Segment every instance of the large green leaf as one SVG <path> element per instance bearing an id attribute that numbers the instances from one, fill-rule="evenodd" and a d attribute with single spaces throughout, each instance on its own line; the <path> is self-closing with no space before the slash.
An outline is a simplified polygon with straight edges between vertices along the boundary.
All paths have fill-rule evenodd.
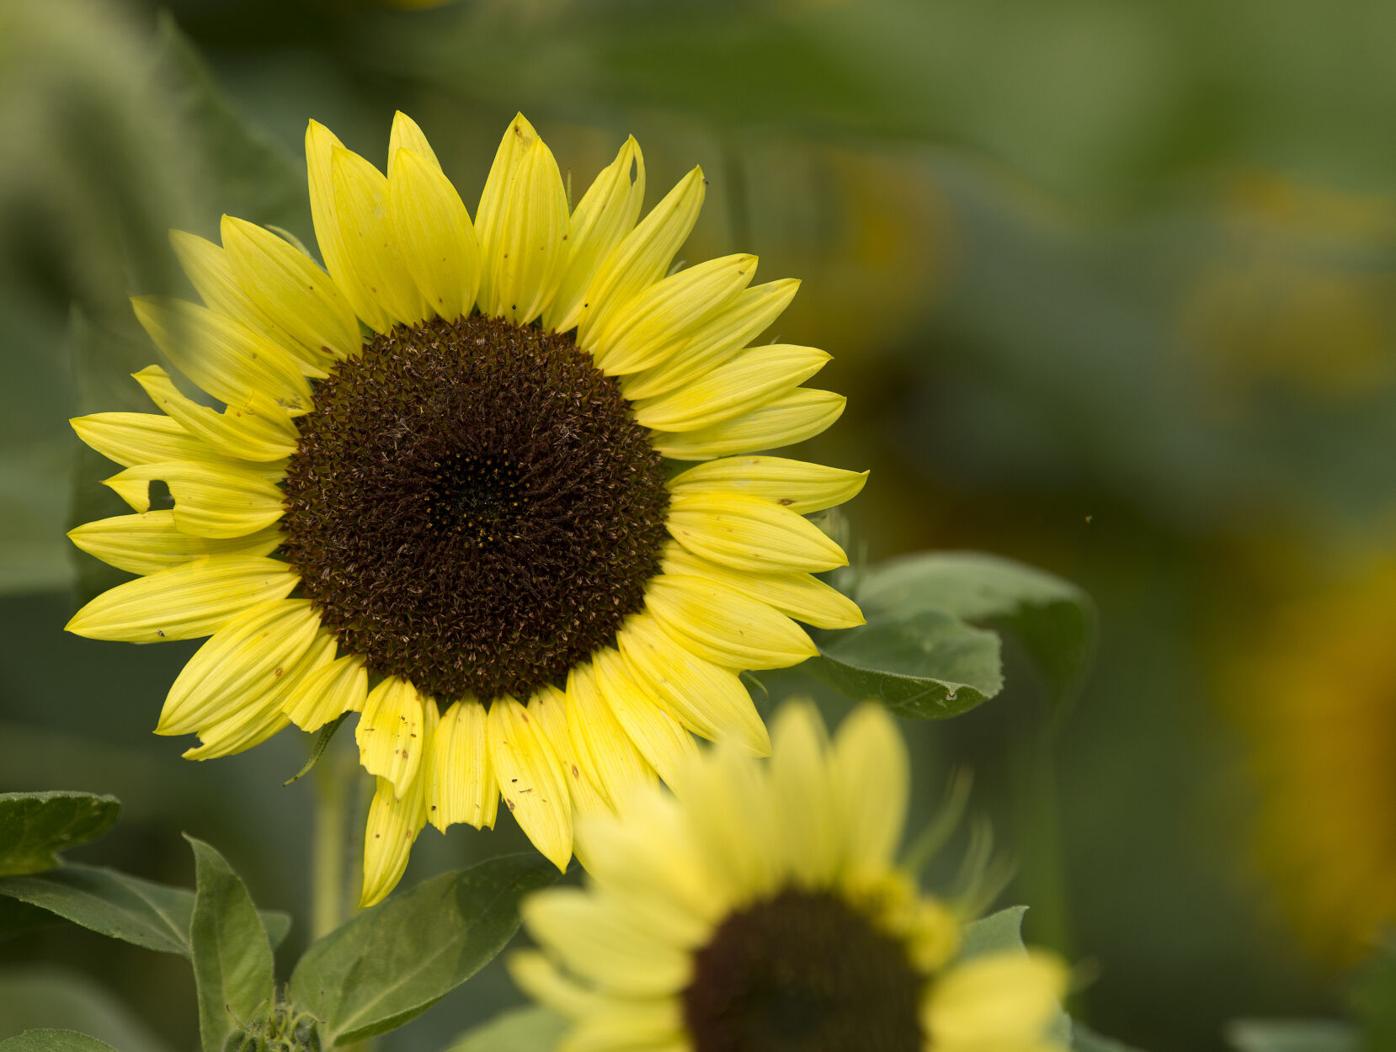
<path id="1" fill-rule="evenodd" d="M 272 949 L 261 919 L 243 882 L 214 847 L 190 837 L 196 863 L 196 891 L 189 932 L 198 999 L 201 1039 L 204 1052 L 221 1052 L 229 1032 L 249 1022 L 271 1006 L 274 992 L 274 966 Z"/>
<path id="2" fill-rule="evenodd" d="M 462 1035 L 449 1047 L 448 1052 L 535 1052 L 555 1048 L 567 1030 L 567 1020 L 540 1006 L 515 1009 L 502 1013 L 489 1022 Z"/>
<path id="3" fill-rule="evenodd" d="M 322 1019 L 331 1043 L 345 1044 L 395 1028 L 410 1020 L 471 976 L 501 951 L 519 927 L 518 906 L 523 894 L 554 882 L 558 871 L 536 854 L 518 854 L 488 860 L 467 869 L 434 877 L 356 917 L 309 948 L 292 975 L 289 991 L 292 1002 Z"/>
<path id="4" fill-rule="evenodd" d="M 817 656 L 802 666 L 854 699 L 880 701 L 901 714 L 912 717 L 937 719 L 960 715 L 999 693 L 1002 686 L 999 639 L 993 632 L 973 627 L 952 614 L 930 609 L 910 612 L 868 613 L 868 624 L 833 636 Z"/>
<path id="5" fill-rule="evenodd" d="M 109 868 L 68 865 L 41 875 L 0 878 L 0 894 L 63 918 L 98 933 L 161 952 L 190 956 L 190 925 L 196 896 L 190 891 L 148 881 Z M 266 911 L 261 916 L 274 946 L 279 944 L 289 928 L 290 918 L 284 913 Z"/>
<path id="6" fill-rule="evenodd" d="M 46 1029 L 30 1029 L 0 1042 L 0 1052 L 117 1052 L 113 1047 L 105 1042 L 72 1030 Z"/>
<path id="7" fill-rule="evenodd" d="M 1320 1020 L 1267 1021 L 1255 1020 L 1244 1020 L 1233 1023 L 1228 1029 L 1228 1039 L 1237 1052 L 1358 1052 L 1363 1046 L 1355 1028 L 1343 1022 Z"/>
<path id="8" fill-rule="evenodd" d="M 0 793 L 0 876 L 36 873 L 58 866 L 57 852 L 97 838 L 107 831 L 115 821 L 121 805 L 114 797 L 75 792 Z"/>
<path id="9" fill-rule="evenodd" d="M 1088 595 L 1075 585 L 1044 571 L 992 555 L 970 552 L 934 552 L 898 557 L 876 566 L 860 579 L 856 596 L 870 618 L 930 610 L 950 614 L 973 624 L 996 628 L 1015 636 L 1042 675 L 1055 701 L 1066 699 L 1081 685 L 1094 648 L 1096 633 L 1096 611 Z"/>
<path id="10" fill-rule="evenodd" d="M 31 962 L 20 967 L 0 972 L 0 1033 L 17 1034 L 36 1029 L 72 1029 L 96 1038 L 123 1052 L 166 1052 L 165 1046 L 135 1014 L 107 991 L 80 973 Z"/>

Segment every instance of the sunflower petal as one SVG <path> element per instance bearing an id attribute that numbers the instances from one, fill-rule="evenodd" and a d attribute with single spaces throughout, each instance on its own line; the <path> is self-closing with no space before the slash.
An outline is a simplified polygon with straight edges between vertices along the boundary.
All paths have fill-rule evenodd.
<path id="1" fill-rule="evenodd" d="M 277 485 L 263 474 L 230 464 L 183 461 L 132 466 L 104 481 L 137 511 L 149 511 L 149 483 L 157 480 L 165 482 L 174 498 L 174 523 L 181 531 L 208 538 L 235 538 L 257 532 L 277 522 L 283 513 L 283 495 Z"/>
<path id="2" fill-rule="evenodd" d="M 614 161 L 599 173 L 572 213 L 567 264 L 556 295 L 542 317 L 545 328 L 563 332 L 576 326 L 588 287 L 603 258 L 633 229 L 643 203 L 646 182 L 643 156 L 637 141 L 631 135 L 621 147 Z"/>
<path id="3" fill-rule="evenodd" d="M 890 864 L 902 834 L 909 793 L 910 776 L 906 748 L 891 718 L 883 708 L 865 703 L 844 719 L 835 738 L 833 771 L 838 787 L 836 795 L 841 802 L 847 858 L 875 869 Z"/>
<path id="4" fill-rule="evenodd" d="M 768 499 L 803 515 L 826 509 L 846 502 L 861 492 L 869 474 L 773 456 L 738 456 L 713 460 L 687 469 L 673 478 L 668 485 L 672 493 L 720 493 L 735 490 Z"/>
<path id="5" fill-rule="evenodd" d="M 708 579 L 682 575 L 662 574 L 650 580 L 646 596 L 647 608 L 670 635 L 703 659 L 733 669 L 762 669 L 790 667 L 818 654 L 817 648 L 798 625 L 766 604 L 750 598 Z"/>
<path id="6" fill-rule="evenodd" d="M 672 497 L 666 525 L 677 542 L 695 554 L 738 570 L 756 572 L 782 571 L 825 571 L 847 565 L 847 557 L 837 544 L 807 519 L 785 507 L 759 497 L 733 493 L 677 494 Z"/>
<path id="7" fill-rule="evenodd" d="M 653 785 L 654 773 L 602 695 L 597 672 L 592 663 L 574 667 L 569 675 L 567 686 L 567 718 L 569 737 L 579 758 L 583 773 L 591 775 L 610 806 L 616 808 L 639 787 Z"/>
<path id="8" fill-rule="evenodd" d="M 324 366 L 357 354 L 361 347 L 360 329 L 352 304 L 332 279 L 303 252 L 272 231 L 240 219 L 224 215 L 221 226 L 222 239 L 236 279 L 256 307 L 293 341 L 288 348 L 310 364 Z"/>
<path id="9" fill-rule="evenodd" d="M 1005 1048 L 1038 1048 L 1037 1041 L 1060 1008 L 1060 1000 L 1066 990 L 1067 972 L 1061 961 L 1047 953 L 1031 952 L 1024 953 L 999 953 L 981 956 L 951 968 L 933 984 L 924 1012 L 928 1037 L 936 1048 L 958 1049 Z"/>
<path id="10" fill-rule="evenodd" d="M 545 684 L 530 698 L 526 708 L 559 759 L 560 767 L 571 794 L 575 823 L 590 815 L 600 812 L 610 813 L 611 807 L 598 784 L 596 773 L 588 767 L 590 760 L 584 757 L 571 739 L 567 712 L 572 704 L 564 692 Z M 580 853 L 583 845 L 577 844 L 574 849 Z"/>
<path id="11" fill-rule="evenodd" d="M 772 789 L 781 818 L 779 829 L 785 843 L 784 854 L 791 864 L 794 877 L 804 886 L 827 887 L 833 883 L 843 858 L 843 842 L 830 828 L 829 816 L 836 813 L 838 802 L 833 795 L 829 768 L 828 743 L 823 723 L 812 705 L 806 702 L 789 702 L 782 707 L 774 722 L 772 760 L 769 769 Z"/>
<path id="12" fill-rule="evenodd" d="M 593 667 L 599 692 L 628 738 L 650 766 L 666 781 L 672 781 L 683 764 L 691 759 L 698 751 L 694 740 L 681 724 L 641 691 L 620 653 L 612 648 L 605 648 L 594 654 Z"/>
<path id="13" fill-rule="evenodd" d="M 177 460 L 198 460 L 212 456 L 213 452 L 207 445 L 189 433 L 174 420 L 162 414 L 129 412 L 105 412 L 71 419 L 70 424 L 80 439 L 101 455 L 124 467 Z"/>
<path id="14" fill-rule="evenodd" d="M 382 680 L 367 696 L 355 734 L 362 767 L 371 774 L 391 781 L 401 796 L 416 776 L 422 761 L 427 707 L 434 707 L 434 702 L 423 698 L 411 683 L 395 675 Z"/>
<path id="15" fill-rule="evenodd" d="M 674 257 L 692 230 L 702 206 L 706 185 L 701 168 L 694 167 L 639 224 L 606 255 L 587 288 L 578 322 L 577 343 L 585 349 L 592 350 L 596 333 L 603 331 L 609 319 L 635 296 L 659 280 L 667 271 Z"/>
<path id="16" fill-rule="evenodd" d="M 394 159 L 400 150 L 408 150 L 414 152 L 436 169 L 441 169 L 438 157 L 420 126 L 410 117 L 401 111 L 396 111 L 392 122 L 388 149 L 389 165 L 388 177 L 391 181 L 394 173 Z"/>
<path id="17" fill-rule="evenodd" d="M 700 430 L 678 434 L 664 434 L 657 437 L 655 448 L 664 456 L 681 460 L 704 460 L 750 451 L 776 448 L 801 442 L 824 431 L 842 415 L 846 402 L 846 397 L 828 391 L 800 388 L 743 415 Z"/>
<path id="18" fill-rule="evenodd" d="M 635 417 L 642 425 L 658 431 L 685 432 L 714 426 L 743 413 L 751 411 L 793 390 L 820 370 L 831 359 L 828 353 L 814 348 L 781 344 L 775 344 L 748 350 L 733 361 L 692 381 L 682 389 L 636 405 Z"/>
<path id="19" fill-rule="evenodd" d="M 866 622 L 857 604 L 834 588 L 808 573 L 798 572 L 772 572 L 760 573 L 735 569 L 709 561 L 675 544 L 666 549 L 662 565 L 664 572 L 710 578 L 743 594 L 766 603 L 788 616 L 818 628 L 833 629 L 856 627 Z"/>
<path id="20" fill-rule="evenodd" d="M 756 255 L 736 254 L 703 262 L 660 280 L 637 295 L 611 315 L 604 327 L 595 332 L 594 343 L 597 366 L 609 375 L 633 374 L 654 366 L 679 349 L 687 337 L 725 307 L 753 278 L 757 265 Z"/>
<path id="21" fill-rule="evenodd" d="M 490 754 L 486 710 L 478 701 L 468 699 L 453 704 L 442 717 L 435 739 L 431 781 L 428 791 L 428 812 L 431 823 L 444 833 L 449 825 L 464 823 L 477 828 L 493 827 L 496 818 L 499 795 Z"/>
<path id="22" fill-rule="evenodd" d="M 135 574 L 148 575 L 177 566 L 199 557 L 218 554 L 256 556 L 267 556 L 282 543 L 283 537 L 275 526 L 243 537 L 221 540 L 197 537 L 177 530 L 171 510 L 153 510 L 147 512 L 112 517 L 85 523 L 68 532 L 68 537 L 76 547 L 112 566 Z"/>
<path id="23" fill-rule="evenodd" d="M 239 280 L 228 252 L 218 244 L 188 232 L 173 229 L 169 235 L 171 245 L 182 267 L 205 306 L 233 319 L 288 349 L 293 349 L 285 342 L 290 336 L 273 323 L 255 303 Z"/>
<path id="24" fill-rule="evenodd" d="M 297 447 L 298 433 L 294 422 L 286 412 L 265 394 L 253 391 L 221 413 L 210 407 L 197 403 L 180 392 L 165 371 L 158 366 L 149 366 L 133 375 L 152 401 L 191 434 L 224 456 L 259 462 L 271 461 L 289 456 Z"/>
<path id="25" fill-rule="evenodd" d="M 399 149 L 392 157 L 388 187 L 388 213 L 393 234 L 401 250 L 403 261 L 422 296 L 439 316 L 451 321 L 473 311 L 480 280 L 480 252 L 474 228 L 457 192 L 434 160 L 413 150 Z"/>
<path id="26" fill-rule="evenodd" d="M 289 595 L 300 579 L 287 564 L 275 559 L 237 555 L 213 555 L 119 585 L 95 597 L 73 616 L 65 630 L 89 638 L 141 643 L 194 638 L 209 635 L 249 608 Z"/>
<path id="27" fill-rule="evenodd" d="M 573 827 L 569 792 L 561 774 L 557 757 L 522 705 L 514 699 L 505 697 L 493 701 L 488 712 L 488 730 L 492 765 L 502 797 L 521 828 L 542 854 L 565 872 L 572 853 Z"/>
<path id="28" fill-rule="evenodd" d="M 155 733 L 163 735 L 188 734 L 225 719 L 238 710 L 261 710 L 268 696 L 281 690 L 283 677 L 309 648 L 319 629 L 319 616 L 306 599 L 277 599 L 242 612 L 214 633 L 184 666 L 167 695 Z"/>
<path id="29" fill-rule="evenodd" d="M 369 908 L 382 900 L 396 887 L 407 867 L 413 843 L 425 824 L 426 816 L 424 778 L 414 779 L 404 794 L 399 795 L 393 782 L 384 778 L 378 778 L 365 829 L 363 882 L 360 897 L 360 908 Z"/>
<path id="30" fill-rule="evenodd" d="M 346 654 L 323 664 L 306 675 L 288 694 L 282 707 L 288 719 L 303 731 L 315 732 L 344 713 L 363 710 L 367 694 L 368 677 L 363 661 L 358 656 Z"/>

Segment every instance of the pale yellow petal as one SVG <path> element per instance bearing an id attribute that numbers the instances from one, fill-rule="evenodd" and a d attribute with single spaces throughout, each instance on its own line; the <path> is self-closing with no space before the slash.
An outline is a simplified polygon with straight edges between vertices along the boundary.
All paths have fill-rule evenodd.
<path id="1" fill-rule="evenodd" d="M 289 350 L 294 350 L 289 335 L 272 321 L 253 301 L 234 270 L 231 258 L 224 248 L 206 239 L 184 231 L 172 230 L 169 235 L 171 244 L 183 269 L 206 306 L 237 321 Z"/>
<path id="2" fill-rule="evenodd" d="M 198 305 L 179 300 L 139 296 L 131 301 L 135 314 L 152 339 L 177 369 L 203 390 L 227 404 L 238 404 L 255 391 L 271 398 L 284 408 L 302 411 L 311 407 L 309 383 L 297 359 L 261 334 L 227 316 Z"/>
<path id="3" fill-rule="evenodd" d="M 760 572 L 781 571 L 825 571 L 847 565 L 847 557 L 837 543 L 801 515 L 764 498 L 736 493 L 677 493 L 672 496 L 666 524 L 673 538 L 694 554 L 740 571 Z"/>
<path id="4" fill-rule="evenodd" d="M 571 217 L 568 258 L 557 293 L 543 316 L 544 327 L 561 332 L 574 328 L 579 319 L 586 292 L 603 258 L 633 229 L 642 207 L 645 190 L 645 170 L 642 151 L 632 135 L 622 146 L 613 162 L 600 172 L 574 209 Z"/>
<path id="5" fill-rule="evenodd" d="M 212 449 L 189 433 L 175 421 L 162 414 L 127 412 L 105 412 L 71 419 L 70 424 L 83 442 L 103 456 L 125 467 L 177 460 L 197 460 L 215 456 Z"/>
<path id="6" fill-rule="evenodd" d="M 454 703 L 442 716 L 435 739 L 431 784 L 428 790 L 428 812 L 430 823 L 443 832 L 452 824 L 465 823 L 477 828 L 493 827 L 496 817 L 499 795 L 490 754 L 486 710 L 478 701 L 468 699 Z"/>
<path id="7" fill-rule="evenodd" d="M 716 314 L 683 339 L 672 355 L 656 366 L 622 379 L 622 388 L 628 399 L 635 400 L 656 397 L 681 388 L 731 359 L 772 324 L 786 308 L 801 284 L 795 279 L 784 279 L 741 291 Z"/>
<path id="8" fill-rule="evenodd" d="M 684 1031 L 677 997 L 626 1002 L 623 1010 L 598 1014 L 579 1021 L 570 1033 L 560 1043 L 556 1052 L 692 1052 L 693 1046 Z"/>
<path id="9" fill-rule="evenodd" d="M 585 349 L 592 349 L 595 335 L 604 330 L 610 319 L 637 295 L 664 276 L 677 252 L 689 235 L 701 209 L 706 187 L 701 168 L 694 168 L 663 198 L 647 216 L 606 255 L 587 288 L 578 322 L 577 342 Z"/>
<path id="10" fill-rule="evenodd" d="M 659 700 L 688 728 L 709 739 L 735 738 L 751 751 L 763 755 L 769 751 L 769 741 L 764 723 L 740 677 L 729 669 L 706 661 L 675 641 L 650 615 L 642 614 L 629 618 L 617 638 L 618 647 L 641 688 Z"/>
<path id="11" fill-rule="evenodd" d="M 671 543 L 666 549 L 662 565 L 664 572 L 709 577 L 743 594 L 766 603 L 790 617 L 819 628 L 834 629 L 855 627 L 866 622 L 857 604 L 834 588 L 808 573 L 783 571 L 763 573 L 739 570 L 712 562 Z"/>
<path id="12" fill-rule="evenodd" d="M 65 630 L 90 638 L 142 643 L 193 638 L 209 635 L 249 608 L 289 595 L 300 579 L 288 565 L 276 559 L 236 555 L 212 555 L 118 585 L 93 599 L 72 617 Z"/>
<path id="13" fill-rule="evenodd" d="M 592 776 L 610 805 L 616 808 L 637 790 L 653 784 L 655 773 L 636 747 L 601 693 L 595 668 L 588 663 L 573 668 L 568 678 L 566 708 L 569 737 L 578 755 L 583 772 Z"/>
<path id="14" fill-rule="evenodd" d="M 807 887 L 832 887 L 843 859 L 844 842 L 831 820 L 838 808 L 824 725 L 813 705 L 807 702 L 786 702 L 774 721 L 770 779 L 780 816 L 779 829 L 784 844 L 783 851 L 795 880 Z"/>
<path id="15" fill-rule="evenodd" d="M 700 263 L 668 276 L 637 294 L 622 307 L 610 313 L 606 323 L 593 329 L 592 346 L 598 366 L 609 375 L 630 375 L 655 366 L 681 349 L 685 341 L 707 321 L 722 311 L 754 277 L 758 257 L 748 254 L 736 254 Z"/>
<path id="16" fill-rule="evenodd" d="M 452 321 L 473 311 L 480 278 L 480 252 L 474 228 L 459 195 L 434 160 L 412 150 L 401 149 L 392 155 L 388 188 L 388 216 L 405 265 L 425 301 L 441 317 Z"/>
<path id="17" fill-rule="evenodd" d="M 741 414 L 749 412 L 793 390 L 820 370 L 831 357 L 826 352 L 814 348 L 782 344 L 775 344 L 748 350 L 727 364 L 696 378 L 679 390 L 635 405 L 635 417 L 642 425 L 658 431 L 686 432 L 714 426 Z"/>
<path id="18" fill-rule="evenodd" d="M 801 514 L 808 514 L 844 503 L 860 493 L 869 474 L 773 456 L 736 456 L 714 460 L 689 468 L 670 480 L 669 487 L 674 494 L 693 492 L 718 493 L 735 491 L 747 493 L 770 500 Z"/>
<path id="19" fill-rule="evenodd" d="M 505 697 L 492 701 L 488 713 L 488 727 L 491 761 L 501 795 L 520 827 L 543 855 L 565 872 L 572 853 L 573 826 L 569 792 L 561 773 L 559 760 L 522 705 L 514 699 Z"/>
<path id="20" fill-rule="evenodd" d="M 360 319 L 375 331 L 384 332 L 391 327 L 392 321 L 381 303 L 356 276 L 353 258 L 347 245 L 334 188 L 332 159 L 335 148 L 343 148 L 340 140 L 324 126 L 313 120 L 308 123 L 305 144 L 310 203 L 316 239 L 327 270 Z"/>
<path id="21" fill-rule="evenodd" d="M 707 428 L 680 434 L 656 435 L 655 448 L 666 457 L 683 460 L 705 460 L 739 453 L 777 448 L 801 442 L 824 431 L 841 416 L 846 404 L 846 397 L 832 392 L 815 389 L 799 388 L 750 412 Z"/>
<path id="22" fill-rule="evenodd" d="M 272 461 L 287 457 L 297 449 L 298 432 L 292 418 L 269 396 L 257 391 L 248 392 L 240 401 L 230 404 L 223 413 L 192 400 L 179 391 L 165 371 L 158 366 L 149 366 L 133 375 L 151 400 L 187 431 L 218 453 L 228 457 L 261 462 Z"/>
<path id="23" fill-rule="evenodd" d="M 364 837 L 364 864 L 360 906 L 366 908 L 376 905 L 396 887 L 407 867 L 413 843 L 425 824 L 426 816 L 424 778 L 415 778 L 401 797 L 392 781 L 378 777 L 366 825 Z"/>
<path id="24" fill-rule="evenodd" d="M 509 954 L 505 959 L 506 967 L 514 983 L 532 999 L 549 1008 L 572 1019 L 595 1011 L 604 1004 L 605 998 L 562 973 L 544 954 L 534 950 L 521 950 Z"/>
<path id="25" fill-rule="evenodd" d="M 359 353 L 362 338 L 353 306 L 333 280 L 307 255 L 272 231 L 240 219 L 224 215 L 221 228 L 222 239 L 237 280 L 253 303 L 293 343 L 287 348 L 306 361 L 323 366 Z"/>
<path id="26" fill-rule="evenodd" d="M 283 514 L 283 495 L 277 484 L 263 473 L 235 466 L 209 462 L 182 461 L 135 465 L 102 482 L 118 493 L 135 511 L 149 511 L 149 486 L 152 481 L 165 481 L 174 499 L 173 517 L 176 527 L 183 532 L 207 538 L 227 538 L 242 537 L 259 531 L 277 522 Z"/>
<path id="27" fill-rule="evenodd" d="M 417 774 L 422 761 L 427 708 L 435 708 L 435 703 L 422 697 L 413 684 L 395 675 L 382 681 L 367 695 L 355 734 L 361 764 L 366 771 L 392 783 L 400 795 L 404 793 Z"/>
<path id="28" fill-rule="evenodd" d="M 188 734 L 226 719 L 238 710 L 260 710 L 270 707 L 267 700 L 282 690 L 285 673 L 307 652 L 319 629 L 319 616 L 306 599 L 280 599 L 259 605 L 234 617 L 210 637 L 186 664 L 168 692 L 155 733 L 163 735 Z"/>
<path id="29" fill-rule="evenodd" d="M 346 654 L 322 665 L 305 676 L 288 694 L 282 706 L 286 716 L 303 731 L 315 732 L 344 713 L 362 711 L 367 696 L 368 676 L 362 659 L 356 655 Z"/>
<path id="30" fill-rule="evenodd" d="M 965 1052 L 970 1050 L 1031 1048 L 1060 1008 L 1060 1000 L 1066 989 L 1067 971 L 1059 958 L 1041 952 L 1008 952 L 977 957 L 952 968 L 933 983 L 923 1017 L 933 1047 Z"/>
<path id="31" fill-rule="evenodd" d="M 392 321 L 413 325 L 427 317 L 426 304 L 407 268 L 388 213 L 388 184 L 385 176 L 367 160 L 341 146 L 331 149 L 331 174 L 335 208 L 346 259 L 346 273 L 343 279 L 336 275 L 336 281 L 343 286 L 357 285 L 357 297 L 374 299 Z"/>
<path id="32" fill-rule="evenodd" d="M 771 607 L 708 579 L 684 575 L 661 574 L 650 581 L 646 592 L 646 606 L 666 632 L 699 657 L 734 670 L 779 668 L 795 665 L 818 653 L 815 645 L 797 624 Z"/>
<path id="33" fill-rule="evenodd" d="M 865 703 L 844 719 L 835 738 L 833 771 L 837 782 L 836 796 L 840 800 L 849 869 L 878 869 L 890 865 L 901 838 L 909 795 L 910 775 L 906 748 L 892 719 L 882 707 Z"/>
<path id="34" fill-rule="evenodd" d="M 486 183 L 477 214 L 481 264 L 481 277 L 478 301 L 482 312 L 525 325 L 539 316 L 554 297 L 567 263 L 570 219 L 565 188 L 555 158 L 531 126 L 520 114 L 507 130 Z"/>
<path id="35" fill-rule="evenodd" d="M 68 537 L 76 547 L 112 566 L 135 574 L 148 575 L 180 565 L 202 556 L 223 555 L 266 556 L 280 546 L 284 538 L 275 526 L 244 537 L 222 540 L 197 537 L 179 531 L 174 524 L 173 512 L 169 510 L 153 510 L 145 512 L 112 517 L 83 524 L 68 532 Z"/>
<path id="36" fill-rule="evenodd" d="M 631 674 L 621 654 L 614 649 L 604 648 L 594 655 L 593 666 L 598 690 L 629 740 L 661 778 L 671 782 L 682 765 L 693 757 L 697 750 L 694 740 L 678 721 L 662 708 L 653 697 L 647 696 Z"/>
<path id="37" fill-rule="evenodd" d="M 586 816 L 600 812 L 610 812 L 611 806 L 601 789 L 595 771 L 590 768 L 590 759 L 581 753 L 571 738 L 567 713 L 571 703 L 564 691 L 545 684 L 529 699 L 526 708 L 558 758 L 563 775 L 571 794 L 575 824 Z M 575 848 L 581 858 L 582 846 L 579 842 Z"/>

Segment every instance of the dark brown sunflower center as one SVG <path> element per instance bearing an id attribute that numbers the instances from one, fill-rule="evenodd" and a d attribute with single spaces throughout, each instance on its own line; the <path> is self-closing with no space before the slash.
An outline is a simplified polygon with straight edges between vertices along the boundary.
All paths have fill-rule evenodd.
<path id="1" fill-rule="evenodd" d="M 645 583 L 657 572 L 668 502 L 662 465 L 613 380 L 604 376 L 570 338 L 476 316 L 456 322 L 433 322 L 380 335 L 315 388 L 315 410 L 299 420 L 300 440 L 286 472 L 285 554 L 345 652 L 360 654 L 373 672 L 403 676 L 444 704 L 468 694 L 487 701 L 508 694 L 524 699 L 544 683 L 561 684 L 569 669 L 612 641 L 625 616 L 642 608 Z"/>
<path id="2" fill-rule="evenodd" d="M 876 929 L 869 920 L 832 893 L 790 890 L 729 916 L 695 957 L 693 980 L 681 995 L 685 1024 L 696 1052 L 917 1052 L 923 1047 L 917 1006 L 926 980 L 913 969 L 903 944 Z"/>

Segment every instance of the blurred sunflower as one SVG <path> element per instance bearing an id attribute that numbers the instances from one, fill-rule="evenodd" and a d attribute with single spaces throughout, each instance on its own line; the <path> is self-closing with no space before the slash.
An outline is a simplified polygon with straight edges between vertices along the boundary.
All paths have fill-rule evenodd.
<path id="1" fill-rule="evenodd" d="M 1229 683 L 1260 805 L 1252 842 L 1269 891 L 1310 954 L 1329 963 L 1349 964 L 1367 951 L 1385 928 L 1396 922 L 1396 647 L 1396 559 L 1368 561 L 1355 573 L 1274 611 L 1262 629 L 1262 637 L 1244 658 L 1232 661 Z"/>
<path id="2" fill-rule="evenodd" d="M 870 1052 L 1052 1052 L 1060 1047 L 1046 1034 L 1065 986 L 1063 964 L 1047 954 L 1012 952 L 960 959 L 962 921 L 948 904 L 919 894 L 910 876 L 893 864 L 908 800 L 908 759 L 902 742 L 885 711 L 868 705 L 847 718 L 832 745 L 812 707 L 790 703 L 778 716 L 770 765 L 727 745 L 689 758 L 674 783 L 676 798 L 656 787 L 640 790 L 623 804 L 623 818 L 601 812 L 584 820 L 580 837 L 591 885 L 536 893 L 523 903 L 524 922 L 545 952 L 519 952 L 509 962 L 516 981 L 534 996 L 574 1021 L 561 1049 L 606 1052 L 643 1048 L 657 1052 L 864 1049 Z"/>
<path id="3" fill-rule="evenodd" d="M 829 360 L 825 351 L 785 344 L 748 346 L 788 305 L 799 283 L 789 279 L 752 287 L 756 257 L 736 254 L 669 272 L 702 207 L 705 180 L 695 167 L 641 220 L 646 170 L 631 138 L 571 210 L 555 158 L 521 114 L 506 130 L 472 221 L 419 127 L 400 113 L 392 126 L 387 177 L 314 121 L 305 137 L 313 219 L 326 271 L 277 233 L 225 216 L 221 245 L 178 233 L 173 244 L 204 304 L 138 298 L 137 317 L 177 369 L 227 408 L 221 412 L 187 397 L 158 366 L 135 375 L 163 414 L 103 413 L 73 421 L 83 441 L 126 468 L 107 482 L 137 512 L 74 529 L 78 547 L 139 577 L 99 596 L 74 615 L 68 630 L 95 638 L 143 642 L 211 636 L 171 686 L 156 733 L 200 736 L 188 758 L 225 756 L 258 744 L 291 723 L 310 731 L 355 710 L 361 765 L 378 779 L 366 836 L 363 902 L 376 903 L 396 885 L 422 826 L 493 825 L 500 795 L 539 850 L 563 868 L 572 854 L 573 805 L 609 806 L 632 782 L 670 776 L 694 745 L 690 733 L 731 736 L 762 753 L 769 739 L 738 673 L 799 663 L 816 650 L 794 618 L 828 629 L 861 623 L 857 606 L 811 574 L 845 564 L 844 552 L 804 516 L 854 497 L 867 474 L 749 453 L 797 442 L 823 431 L 843 412 L 842 396 L 799 386 Z M 152 509 L 153 481 L 167 485 L 174 507 Z M 703 462 L 670 478 L 664 458 Z"/>

